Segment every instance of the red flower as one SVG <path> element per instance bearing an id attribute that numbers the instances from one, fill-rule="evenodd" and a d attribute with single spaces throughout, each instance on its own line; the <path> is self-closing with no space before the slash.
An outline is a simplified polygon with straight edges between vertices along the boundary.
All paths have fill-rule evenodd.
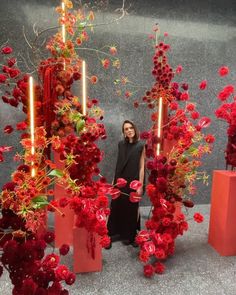
<path id="1" fill-rule="evenodd" d="M 207 85 L 207 80 L 203 80 L 199 85 L 199 88 L 202 90 L 206 89 Z"/>
<path id="2" fill-rule="evenodd" d="M 11 67 L 16 63 L 16 58 L 11 58 L 7 60 L 8 66 Z"/>
<path id="3" fill-rule="evenodd" d="M 121 193 L 119 189 L 113 188 L 112 188 L 109 193 L 114 201 L 116 199 L 120 196 Z"/>
<path id="4" fill-rule="evenodd" d="M 0 74 L 0 83 L 5 83 L 5 82 L 7 78 L 7 76 L 3 74 Z"/>
<path id="5" fill-rule="evenodd" d="M 117 187 L 120 188 L 125 187 L 127 183 L 127 181 L 126 180 L 122 178 L 118 178 L 116 184 Z"/>
<path id="6" fill-rule="evenodd" d="M 115 46 L 111 46 L 109 50 L 112 55 L 116 55 L 117 53 L 117 48 Z"/>
<path id="7" fill-rule="evenodd" d="M 189 100 L 189 95 L 186 91 L 185 93 L 182 93 L 180 97 L 180 100 L 185 101 Z"/>
<path id="8" fill-rule="evenodd" d="M 65 280 L 66 284 L 68 285 L 72 285 L 75 281 L 76 277 L 74 273 L 70 272 L 67 276 Z"/>
<path id="9" fill-rule="evenodd" d="M 155 257 L 159 259 L 165 259 L 166 258 L 166 254 L 164 250 L 161 248 L 160 248 L 156 250 L 155 253 Z"/>
<path id="10" fill-rule="evenodd" d="M 134 190 L 137 190 L 142 187 L 142 183 L 141 182 L 137 180 L 133 180 L 130 184 L 129 187 Z"/>
<path id="11" fill-rule="evenodd" d="M 205 141 L 208 143 L 213 143 L 215 141 L 215 137 L 211 134 L 209 134 L 205 136 Z"/>
<path id="12" fill-rule="evenodd" d="M 159 262 L 156 262 L 154 265 L 154 267 L 155 273 L 159 274 L 163 274 L 165 270 L 165 265 Z"/>
<path id="13" fill-rule="evenodd" d="M 109 68 L 110 64 L 110 60 L 108 59 L 104 59 L 101 61 L 104 68 L 107 69 Z"/>
<path id="14" fill-rule="evenodd" d="M 150 264 L 146 265 L 145 265 L 143 270 L 144 272 L 145 277 L 150 278 L 154 275 L 154 269 L 152 265 Z"/>
<path id="15" fill-rule="evenodd" d="M 189 103 L 186 107 L 187 110 L 190 111 L 194 111 L 195 107 L 195 104 L 191 103 Z"/>
<path id="16" fill-rule="evenodd" d="M 55 273 L 57 280 L 65 280 L 68 276 L 70 272 L 69 272 L 68 268 L 64 265 L 60 265 L 55 271 Z"/>
<path id="17" fill-rule="evenodd" d="M 178 74 L 182 72 L 183 68 L 180 64 L 178 67 L 177 67 L 175 72 Z"/>
<path id="18" fill-rule="evenodd" d="M 52 232 L 46 232 L 44 236 L 44 239 L 46 243 L 50 243 L 54 241 L 55 237 L 55 234 Z"/>
<path id="19" fill-rule="evenodd" d="M 13 49 L 11 47 L 7 46 L 5 47 L 3 47 L 1 51 L 3 54 L 9 54 L 13 52 Z"/>
<path id="20" fill-rule="evenodd" d="M 200 115 L 199 112 L 195 111 L 196 112 L 192 112 L 191 115 L 192 119 L 194 120 L 198 119 Z"/>
<path id="21" fill-rule="evenodd" d="M 26 122 L 22 121 L 24 122 L 21 122 L 17 123 L 16 128 L 18 130 L 23 130 L 27 129 L 28 126 Z"/>
<path id="22" fill-rule="evenodd" d="M 139 202 L 142 198 L 137 192 L 132 192 L 131 191 L 130 196 L 129 198 L 130 202 L 135 203 Z"/>
<path id="23" fill-rule="evenodd" d="M 13 130 L 14 130 L 12 126 L 10 125 L 8 125 L 4 127 L 4 133 L 10 134 L 10 132 L 11 134 Z"/>
<path id="24" fill-rule="evenodd" d="M 228 75 L 229 71 L 229 68 L 227 66 L 223 66 L 219 68 L 218 73 L 220 76 L 224 76 Z"/>
<path id="25" fill-rule="evenodd" d="M 59 260 L 59 256 L 53 253 L 48 255 L 47 255 L 42 262 L 42 265 L 44 270 L 56 268 L 58 266 Z"/>
<path id="26" fill-rule="evenodd" d="M 63 256 L 67 255 L 67 253 L 68 253 L 70 249 L 69 245 L 65 244 L 61 245 L 61 247 L 59 249 L 59 250 L 60 255 L 64 255 Z"/>
<path id="27" fill-rule="evenodd" d="M 199 213 L 195 213 L 193 217 L 194 217 L 194 220 L 198 223 L 202 223 L 204 221 L 204 217 Z"/>

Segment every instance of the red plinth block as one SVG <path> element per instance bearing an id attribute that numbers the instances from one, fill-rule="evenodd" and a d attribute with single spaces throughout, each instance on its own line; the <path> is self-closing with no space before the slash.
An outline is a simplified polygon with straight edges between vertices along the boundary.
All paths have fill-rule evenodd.
<path id="1" fill-rule="evenodd" d="M 54 229 L 55 233 L 55 247 L 58 248 L 63 244 L 73 245 L 73 232 L 74 218 L 74 214 L 73 210 L 70 209 L 66 207 L 67 208 L 60 208 L 60 210 L 63 215 L 57 212 L 55 212 L 55 225 Z M 58 200 L 65 197 L 66 193 L 65 189 L 61 186 L 56 184 L 54 188 L 54 194 L 55 200 Z M 54 153 L 54 161 L 57 166 L 58 169 L 63 169 L 64 167 L 62 162 L 60 162 L 59 155 L 58 153 Z"/>
<path id="2" fill-rule="evenodd" d="M 210 217 L 209 230 L 208 243 L 222 256 L 231 256 L 236 255 L 236 232 L 235 228 L 236 220 L 236 172 L 227 171 L 221 170 L 217 170 L 213 172 L 212 192 L 211 197 L 211 206 Z"/>
<path id="3" fill-rule="evenodd" d="M 99 242 L 100 240 L 99 236 L 96 234 L 88 232 L 87 229 L 74 227 L 73 232 L 73 257 L 74 263 L 73 267 L 74 273 L 96 272 L 100 272 L 102 269 L 102 248 Z"/>

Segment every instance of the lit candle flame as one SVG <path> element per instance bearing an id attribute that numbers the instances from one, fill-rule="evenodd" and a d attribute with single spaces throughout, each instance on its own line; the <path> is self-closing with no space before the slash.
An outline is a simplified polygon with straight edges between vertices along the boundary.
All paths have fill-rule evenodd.
<path id="1" fill-rule="evenodd" d="M 160 141 L 161 140 L 161 136 L 162 124 L 162 115 L 163 111 L 162 113 L 163 107 L 163 100 L 161 96 L 159 99 L 158 117 L 157 136 Z M 161 143 L 162 142 L 158 142 L 157 147 L 157 155 L 160 155 Z"/>
<path id="2" fill-rule="evenodd" d="M 65 44 L 66 41 L 66 32 L 65 25 L 63 22 L 62 27 L 62 39 Z M 62 10 L 63 21 L 64 23 L 65 11 L 65 4 L 63 0 L 61 4 Z"/>
<path id="3" fill-rule="evenodd" d="M 34 82 L 32 77 L 29 77 L 29 89 L 30 107 L 30 127 L 31 145 L 31 155 L 34 155 L 35 153 L 35 148 L 34 144 L 35 140 L 35 133 L 34 110 Z M 33 178 L 36 174 L 35 168 L 32 166 L 34 166 L 34 162 L 31 162 L 32 169 L 31 170 L 31 175 Z"/>
<path id="4" fill-rule="evenodd" d="M 82 61 L 82 113 L 85 117 L 86 113 L 86 102 L 87 104 L 86 99 L 86 65 L 85 61 Z"/>

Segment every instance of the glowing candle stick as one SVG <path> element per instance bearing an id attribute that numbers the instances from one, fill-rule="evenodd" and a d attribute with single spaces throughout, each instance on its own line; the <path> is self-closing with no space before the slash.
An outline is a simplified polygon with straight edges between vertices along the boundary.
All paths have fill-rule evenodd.
<path id="1" fill-rule="evenodd" d="M 158 117 L 157 136 L 159 140 L 160 141 L 161 139 L 162 124 L 162 120 L 163 106 L 163 101 L 161 96 L 159 99 Z M 157 155 L 160 155 L 161 143 L 161 142 L 158 142 L 157 147 Z"/>
<path id="2" fill-rule="evenodd" d="M 86 65 L 85 61 L 82 61 L 82 113 L 85 117 L 86 113 L 86 105 L 87 101 L 86 96 Z"/>
<path id="3" fill-rule="evenodd" d="M 35 119 L 34 112 L 34 85 L 33 78 L 31 77 L 29 77 L 29 90 L 30 108 L 30 127 L 31 145 L 31 155 L 33 156 L 35 153 L 35 148 L 34 144 L 35 140 L 35 126 L 34 117 Z M 33 168 L 34 162 L 32 161 L 31 163 L 32 167 L 31 172 L 31 176 L 34 177 L 36 173 L 34 166 Z"/>
<path id="4" fill-rule="evenodd" d="M 62 17 L 63 22 L 62 27 L 62 39 L 65 44 L 66 38 L 66 31 L 64 21 L 65 21 L 64 17 L 65 19 L 65 4 L 63 0 L 61 5 L 62 9 L 62 13 L 63 19 Z"/>

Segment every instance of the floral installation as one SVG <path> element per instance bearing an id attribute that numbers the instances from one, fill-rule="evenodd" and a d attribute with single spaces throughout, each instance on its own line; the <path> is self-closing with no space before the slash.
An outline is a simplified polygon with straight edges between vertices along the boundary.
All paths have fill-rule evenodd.
<path id="1" fill-rule="evenodd" d="M 226 169 L 230 165 L 232 170 L 236 167 L 236 104 L 235 100 L 236 94 L 234 85 L 228 84 L 221 89 L 217 95 L 218 100 L 220 101 L 221 105 L 216 109 L 215 114 L 217 118 L 227 122 L 228 126 L 227 131 L 228 140 L 225 152 Z M 218 74 L 222 79 L 230 73 L 228 66 L 223 66 L 218 69 Z"/>
<path id="2" fill-rule="evenodd" d="M 2 97 L 3 101 L 15 107 L 21 105 L 26 118 L 23 122 L 19 122 L 15 128 L 9 125 L 4 128 L 4 133 L 11 134 L 14 129 L 25 132 L 21 135 L 21 144 L 25 152 L 14 155 L 14 161 L 22 161 L 11 177 L 11 182 L 5 184 L 0 196 L 2 216 L 0 220 L 0 241 L 3 251 L 0 257 L 0 276 L 4 269 L 8 272 L 12 283 L 14 287 L 12 292 L 16 295 L 69 294 L 68 290 L 64 289 L 63 284 L 72 285 L 75 280 L 75 275 L 65 266 L 59 264 L 60 258 L 54 251 L 50 254 L 46 254 L 46 246 L 54 241 L 54 233 L 45 231 L 45 218 L 48 211 L 56 211 L 63 216 L 63 208 L 68 207 L 74 211 L 76 217 L 75 226 L 87 229 L 90 234 L 99 234 L 101 247 L 107 247 L 110 243 L 106 223 L 109 212 L 109 195 L 113 198 L 118 196 L 119 190 L 108 182 L 100 173 L 98 165 L 104 155 L 95 143 L 100 139 L 106 139 L 106 133 L 105 128 L 101 121 L 103 117 L 103 111 L 98 105 L 98 99 L 88 97 L 86 105 L 87 109 L 86 115 L 82 113 L 82 107 L 81 98 L 74 95 L 71 87 L 75 81 L 81 80 L 82 74 L 82 59 L 78 52 L 87 49 L 80 47 L 89 40 L 89 32 L 93 31 L 94 12 L 89 11 L 86 15 L 82 9 L 72 12 L 73 6 L 71 1 L 65 0 L 65 12 L 61 7 L 55 8 L 59 14 L 59 27 L 65 25 L 67 38 L 64 43 L 61 31 L 55 34 L 49 41 L 46 46 L 52 56 L 40 61 L 37 71 L 39 82 L 34 86 L 35 100 L 36 124 L 34 145 L 35 153 L 32 154 L 32 144 L 29 132 L 28 97 L 29 75 L 21 73 L 17 66 L 17 60 L 13 57 L 5 60 L 0 77 L 0 82 L 7 89 Z M 111 67 L 119 68 L 120 62 L 116 55 L 118 50 L 112 45 L 99 49 L 89 49 L 97 54 L 101 66 L 106 70 Z M 59 200 L 51 200 L 54 195 L 53 184 L 63 186 L 66 191 L 65 197 Z M 51 152 L 58 153 L 64 169 L 58 169 L 57 164 L 51 158 Z M 14 52 L 10 46 L 2 46 L 1 51 L 4 56 L 9 56 Z M 98 82 L 97 76 L 87 74 L 86 78 L 92 85 Z M 69 245 L 63 245 L 59 250 L 59 255 L 66 255 L 69 250 Z M 10 151 L 11 147 L 2 146 L 0 150 L 0 156 L 3 160 L 2 153 Z M 34 51 L 38 42 L 33 43 L 27 42 Z M 23 253 L 20 258 L 17 256 L 19 252 Z M 34 169 L 35 175 L 31 174 Z M 43 32 L 37 34 L 36 38 Z"/>
<path id="3" fill-rule="evenodd" d="M 165 270 L 165 266 L 163 262 L 170 256 L 174 254 L 175 248 L 175 239 L 188 230 L 188 223 L 185 215 L 180 208 L 190 208 L 194 206 L 192 198 L 196 192 L 195 181 L 202 180 L 206 185 L 208 181 L 208 176 L 205 172 L 198 171 L 202 164 L 200 159 L 206 154 L 211 153 L 212 148 L 212 144 L 215 140 L 213 134 L 205 134 L 204 129 L 210 125 L 211 121 L 208 117 L 201 117 L 199 113 L 196 109 L 196 105 L 190 101 L 189 87 L 187 83 L 181 83 L 173 82 L 173 78 L 183 70 L 181 64 L 175 69 L 169 64 L 167 54 L 171 46 L 164 41 L 158 41 L 159 28 L 156 25 L 153 29 L 155 34 L 149 36 L 150 39 L 154 41 L 154 47 L 155 53 L 153 59 L 153 67 L 152 71 L 155 81 L 150 90 L 147 90 L 140 103 L 137 99 L 133 104 L 136 108 L 143 104 L 153 111 L 151 115 L 153 126 L 149 131 L 145 131 L 141 133 L 141 139 L 146 140 L 146 155 L 147 159 L 146 166 L 149 175 L 148 178 L 149 183 L 146 187 L 146 191 L 152 205 L 151 214 L 145 224 L 146 229 L 140 231 L 136 238 L 136 242 L 140 246 L 139 259 L 144 265 L 144 276 L 151 277 L 155 274 L 162 274 Z M 130 97 L 137 91 L 137 86 L 126 77 L 115 80 L 115 85 L 123 85 L 125 98 Z M 161 97 L 163 101 L 163 115 L 162 138 L 157 135 L 158 110 L 160 98 Z M 197 223 L 201 223 L 204 219 L 202 215 L 198 212 L 194 214 L 193 218 Z M 156 150 L 158 144 L 162 144 L 163 148 L 159 155 Z M 206 87 L 204 80 L 201 87 Z M 165 32 L 164 37 L 169 36 Z"/>

